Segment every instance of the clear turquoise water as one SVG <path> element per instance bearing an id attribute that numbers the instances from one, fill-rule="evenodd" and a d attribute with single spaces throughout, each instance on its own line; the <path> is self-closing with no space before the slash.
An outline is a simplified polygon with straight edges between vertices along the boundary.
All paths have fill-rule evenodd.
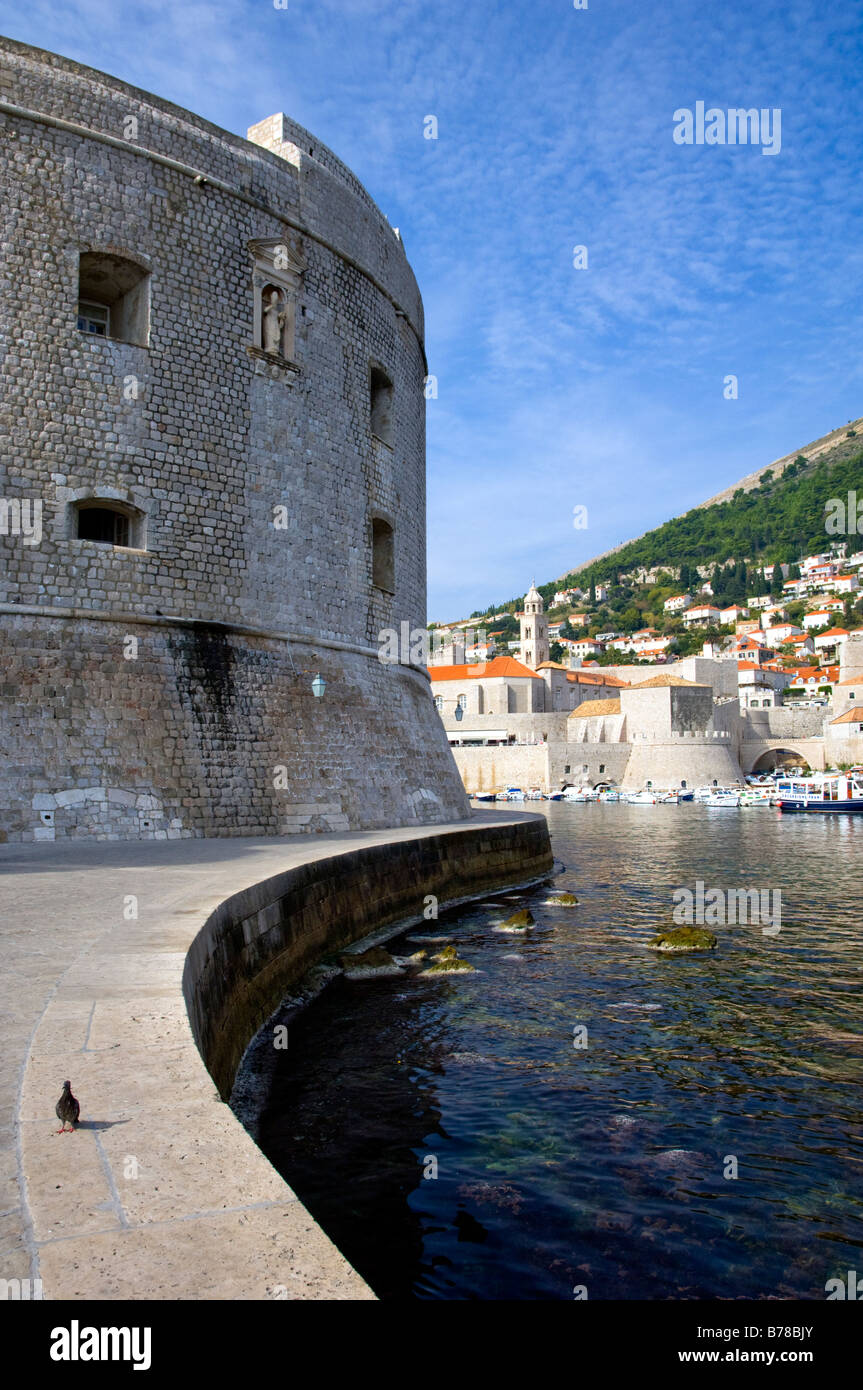
<path id="1" fill-rule="evenodd" d="M 478 973 L 437 978 L 415 974 L 334 985 L 293 1026 L 260 1118 L 261 1147 L 381 1298 L 570 1300 L 577 1285 L 592 1299 L 824 1298 L 826 1281 L 863 1263 L 863 916 L 860 890 L 863 819 L 782 817 L 774 811 L 549 804 L 545 808 L 563 874 L 553 884 L 580 897 L 574 910 L 546 906 L 547 889 L 532 891 L 504 908 L 530 907 L 537 925 L 522 938 L 494 930 L 505 913 L 492 901 L 436 923 Z M 670 919 L 673 890 L 699 880 L 715 888 L 747 886 L 782 890 L 782 924 L 777 938 L 750 926 L 716 927 L 720 945 L 714 953 L 670 958 L 647 951 L 644 943 Z M 587 1049 L 573 1047 L 573 1029 L 587 1026 Z M 396 954 L 418 949 L 400 941 L 389 945 Z"/>

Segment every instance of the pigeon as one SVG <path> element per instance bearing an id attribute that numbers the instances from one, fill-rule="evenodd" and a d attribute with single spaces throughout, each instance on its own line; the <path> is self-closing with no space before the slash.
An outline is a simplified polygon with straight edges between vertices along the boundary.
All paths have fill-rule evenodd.
<path id="1" fill-rule="evenodd" d="M 80 1108 L 79 1102 L 72 1093 L 70 1080 L 66 1080 L 63 1084 L 63 1092 L 55 1107 L 55 1113 L 62 1123 L 62 1129 L 57 1134 L 67 1132 L 66 1126 L 69 1125 L 69 1132 L 73 1133 L 79 1118 Z"/>

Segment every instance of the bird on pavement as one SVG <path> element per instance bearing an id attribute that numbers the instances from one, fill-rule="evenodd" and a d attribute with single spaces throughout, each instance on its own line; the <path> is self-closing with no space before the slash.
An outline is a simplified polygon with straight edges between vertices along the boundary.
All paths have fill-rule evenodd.
<path id="1" fill-rule="evenodd" d="M 62 1123 L 62 1129 L 56 1133 L 73 1132 L 78 1121 L 80 1112 L 80 1103 L 72 1094 L 70 1081 L 66 1080 L 63 1084 L 63 1092 L 55 1107 L 55 1113 Z M 65 1130 L 68 1123 L 69 1131 Z"/>

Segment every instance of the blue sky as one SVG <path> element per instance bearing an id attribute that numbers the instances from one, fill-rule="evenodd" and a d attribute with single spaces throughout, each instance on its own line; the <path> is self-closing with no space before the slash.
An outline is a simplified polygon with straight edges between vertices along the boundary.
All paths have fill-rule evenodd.
<path id="1" fill-rule="evenodd" d="M 293 0 L 282 11 L 269 0 L 162 3 L 157 0 L 31 0 L 25 8 L 0 0 L 1 32 L 95 66 L 181 104 L 235 132 L 280 109 L 306 125 L 353 168 L 402 235 L 425 300 L 430 369 L 439 378 L 439 398 L 428 406 L 429 530 L 429 616 L 441 621 L 513 596 L 662 521 L 863 411 L 862 208 L 863 196 L 863 0 L 724 0 L 589 0 L 585 11 L 564 0 Z M 782 149 L 772 157 L 756 146 L 679 146 L 672 139 L 674 111 L 701 101 L 709 107 L 781 108 Z M 588 246 L 588 269 L 573 268 L 573 246 Z M 588 529 L 573 529 L 574 506 L 588 507 Z M 739 399 L 723 398 L 728 374 L 739 378 Z M 438 119 L 438 140 L 423 139 L 424 118 Z"/>

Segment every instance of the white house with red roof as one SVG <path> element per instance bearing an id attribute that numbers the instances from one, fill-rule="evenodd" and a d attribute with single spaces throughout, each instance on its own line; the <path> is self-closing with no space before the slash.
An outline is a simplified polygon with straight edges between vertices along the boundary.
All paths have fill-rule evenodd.
<path id="1" fill-rule="evenodd" d="M 718 624 L 721 610 L 718 606 L 707 604 L 697 604 L 684 611 L 682 616 L 685 627 L 691 627 L 697 625 L 705 625 Z"/>
<path id="2" fill-rule="evenodd" d="M 839 627 L 832 627 L 823 632 L 816 633 L 813 640 L 816 651 L 823 661 L 828 660 L 839 654 L 843 643 L 848 640 L 849 630 Z"/>
<path id="3" fill-rule="evenodd" d="M 838 593 L 852 593 L 858 591 L 860 587 L 859 579 L 856 573 L 849 574 L 843 573 L 835 576 L 830 586 L 833 592 Z"/>

